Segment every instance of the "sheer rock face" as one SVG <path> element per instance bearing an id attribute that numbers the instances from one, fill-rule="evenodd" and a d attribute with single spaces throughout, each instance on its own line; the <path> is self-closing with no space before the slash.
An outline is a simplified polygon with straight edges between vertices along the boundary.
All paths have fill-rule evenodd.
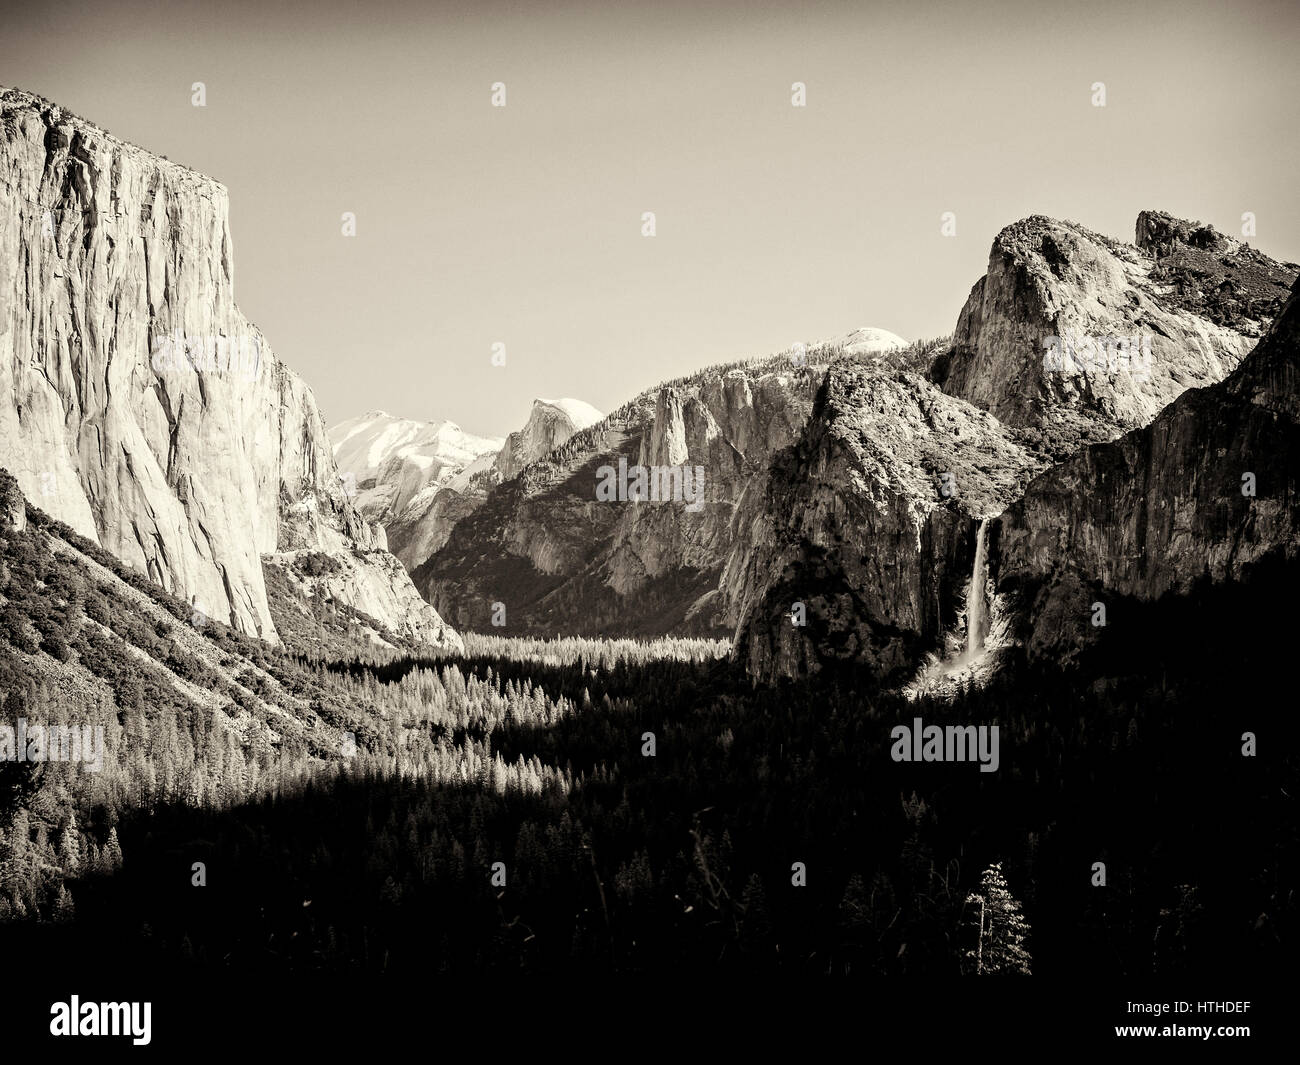
<path id="1" fill-rule="evenodd" d="M 799 441 L 776 456 L 765 477 L 752 483 L 739 508 L 722 586 L 736 622 L 735 652 L 754 678 L 767 680 L 816 672 L 828 664 L 853 662 L 887 676 L 910 665 L 938 634 L 957 619 L 957 603 L 969 578 L 978 518 L 1001 510 L 1045 462 L 990 414 L 943 393 L 920 376 L 887 367 L 832 366 Z"/>
<path id="2" fill-rule="evenodd" d="M 22 489 L 46 511 L 145 572 L 162 585 L 244 632 L 277 639 L 263 581 L 261 554 L 304 548 L 331 551 L 374 548 L 375 532 L 353 511 L 340 484 L 322 419 L 307 386 L 283 365 L 235 305 L 226 188 L 209 178 L 129 145 L 34 95 L 7 89 L 0 98 L 0 465 L 11 469 Z M 440 622 L 427 607 L 416 616 L 384 618 L 393 631 Z"/>
<path id="3" fill-rule="evenodd" d="M 785 373 L 750 374 L 734 369 L 722 376 L 706 378 L 697 389 L 663 388 L 657 396 L 654 417 L 641 441 L 636 462 L 646 468 L 689 468 L 698 483 L 700 503 L 635 504 L 629 508 L 618 526 L 608 567 L 609 584 L 619 595 L 632 596 L 648 581 L 656 581 L 682 570 L 708 575 L 707 584 L 716 586 L 720 569 L 733 542 L 735 508 L 749 483 L 763 472 L 771 455 L 795 440 L 811 410 L 813 380 Z M 717 610 L 713 594 L 694 610 Z"/>
<path id="4" fill-rule="evenodd" d="M 489 465 L 488 471 L 476 471 L 463 481 L 459 476 L 447 485 L 427 487 L 412 498 L 399 514 L 390 519 L 385 529 L 392 550 L 408 571 L 414 570 L 445 544 L 455 524 L 478 508 L 486 498 L 491 487 L 498 483 Z"/>
<path id="5" fill-rule="evenodd" d="M 599 411 L 580 401 L 569 399 L 553 400 L 535 399 L 528 420 L 522 430 L 509 434 L 503 447 L 498 454 L 494 466 L 500 481 L 509 480 L 530 463 L 538 461 L 563 444 L 576 433 L 599 422 L 603 416 Z"/>
<path id="6" fill-rule="evenodd" d="M 0 469 L 0 530 L 10 529 L 19 532 L 25 529 L 27 525 L 26 501 L 15 479 L 5 469 Z"/>
<path id="7" fill-rule="evenodd" d="M 457 523 L 444 546 L 413 574 L 417 584 L 453 624 L 491 631 L 493 602 L 505 606 L 505 632 L 611 634 L 726 633 L 717 583 L 731 542 L 733 510 L 748 483 L 763 472 L 774 451 L 793 442 L 807 418 L 822 371 L 796 368 L 784 356 L 764 366 L 706 372 L 646 393 L 493 489 L 480 507 Z M 619 479 L 620 461 L 629 472 L 629 488 L 637 468 L 691 470 L 690 489 L 680 479 L 681 498 L 657 502 L 598 498 L 598 485 Z"/>
<path id="8" fill-rule="evenodd" d="M 1037 478 L 997 523 L 993 560 L 999 587 L 1020 597 L 1031 652 L 1067 658 L 1096 636 L 1092 604 L 1126 596 L 1150 601 L 1167 592 L 1187 592 L 1197 580 L 1229 581 L 1273 551 L 1294 558 L 1300 543 L 1300 284 L 1266 336 L 1224 382 L 1184 393 L 1148 426 L 1106 444 L 1092 446 Z"/>
<path id="9" fill-rule="evenodd" d="M 1294 267 L 1278 263 L 1209 228 L 1144 211 L 1137 223 L 1138 246 L 1122 244 L 1074 224 L 1034 216 L 1003 229 L 992 245 L 987 275 L 975 285 L 959 317 L 950 354 L 935 365 L 932 378 L 945 390 L 993 413 L 1005 424 L 1068 432 L 1083 419 L 1083 443 L 1089 434 L 1109 438 L 1147 423 L 1185 389 L 1214 383 L 1230 373 L 1261 334 L 1297 275 Z"/>

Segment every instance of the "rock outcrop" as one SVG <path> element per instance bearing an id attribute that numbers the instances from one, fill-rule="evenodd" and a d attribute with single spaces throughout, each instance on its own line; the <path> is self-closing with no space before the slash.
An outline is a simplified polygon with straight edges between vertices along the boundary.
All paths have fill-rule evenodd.
<path id="1" fill-rule="evenodd" d="M 0 469 L 0 530 L 23 531 L 27 525 L 26 501 L 15 479 L 5 469 Z"/>
<path id="2" fill-rule="evenodd" d="M 765 681 L 817 672 L 826 666 L 853 663 L 887 677 L 909 668 L 956 619 L 970 574 L 979 517 L 1000 512 L 1047 461 L 1025 446 L 1020 434 L 981 409 L 946 395 L 919 375 L 887 368 L 847 365 L 830 368 L 799 441 L 779 454 L 742 500 L 722 585 L 737 618 L 735 653 L 754 677 Z"/>
<path id="3" fill-rule="evenodd" d="M 1275 552 L 1293 559 L 1300 549 L 1300 288 L 1298 284 L 1265 338 L 1224 382 L 1183 393 L 1148 426 L 1105 444 L 1093 446 L 1039 476 L 997 522 L 992 555 L 999 588 L 1018 599 L 1025 639 L 1031 653 L 1066 660 L 1097 636 L 1093 603 L 1111 604 L 1123 596 L 1150 602 L 1167 593 L 1186 593 L 1200 580 L 1219 582 L 1240 578 L 1247 569 Z"/>
<path id="4" fill-rule="evenodd" d="M 932 378 L 947 392 L 990 411 L 1007 425 L 1037 428 L 1059 445 L 1057 454 L 1146 424 L 1185 389 L 1214 383 L 1230 373 L 1260 335 L 1296 277 L 1296 267 L 1279 263 L 1207 228 L 1145 211 L 1137 222 L 1138 246 L 1124 244 L 1070 223 L 1035 216 L 1006 227 L 993 242 L 987 274 L 974 287 L 959 317 L 950 352 L 934 364 Z M 1242 298 L 1231 301 L 1226 294 L 1234 285 Z M 1201 285 L 1213 285 L 1213 293 L 1204 295 Z"/>
<path id="5" fill-rule="evenodd" d="M 535 399 L 528 419 L 523 429 L 509 434 L 495 461 L 495 469 L 501 481 L 508 480 L 529 464 L 543 458 L 578 432 L 599 422 L 604 416 L 600 411 L 581 401 L 568 398 L 553 400 Z"/>
<path id="6" fill-rule="evenodd" d="M 343 607 L 352 622 L 353 637 L 364 637 L 375 644 L 407 648 L 425 646 L 462 649 L 460 637 L 424 602 L 397 557 L 383 550 L 364 551 L 354 548 L 325 553 L 309 550 L 273 553 L 262 558 L 265 569 L 278 569 L 283 577 L 279 585 L 292 591 L 289 601 L 279 605 L 282 614 L 290 609 L 305 617 L 311 616 L 318 602 L 328 607 Z"/>
<path id="7" fill-rule="evenodd" d="M 1271 321 L 1280 313 L 1297 270 L 1296 264 L 1280 264 L 1238 239 L 1223 235 L 1210 226 L 1174 218 L 1163 211 L 1141 211 L 1136 222 L 1135 245 L 1154 260 L 1149 278 L 1159 286 L 1165 302 L 1251 337 L 1259 337 L 1261 324 Z"/>
<path id="8" fill-rule="evenodd" d="M 278 360 L 258 329 L 245 319 L 234 302 L 233 263 L 225 187 L 209 178 L 130 145 L 39 97 L 13 89 L 0 92 L 0 461 L 44 510 L 221 621 L 269 640 L 278 638 L 265 591 L 261 555 L 303 549 L 370 552 L 381 541 L 346 499 L 319 411 L 307 386 Z M 383 620 L 394 631 L 441 625 L 431 609 L 407 603 L 415 612 Z"/>

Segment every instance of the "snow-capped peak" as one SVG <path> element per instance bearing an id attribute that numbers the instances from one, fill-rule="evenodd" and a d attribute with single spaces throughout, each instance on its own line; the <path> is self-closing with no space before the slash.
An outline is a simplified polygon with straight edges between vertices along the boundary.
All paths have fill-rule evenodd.
<path id="1" fill-rule="evenodd" d="M 879 353 L 907 346 L 909 342 L 890 331 L 874 327 L 859 327 L 840 340 L 847 351 L 858 353 Z"/>
<path id="2" fill-rule="evenodd" d="M 538 397 L 534 401 L 534 406 L 540 405 L 553 408 L 564 414 L 572 424 L 575 432 L 580 431 L 595 424 L 604 418 L 604 414 L 586 402 L 571 398 L 547 399 Z"/>
<path id="3" fill-rule="evenodd" d="M 381 520 L 397 510 L 426 485 L 445 482 L 483 455 L 494 456 L 505 442 L 502 438 L 479 437 L 465 432 L 453 421 L 429 422 L 398 418 L 381 411 L 372 411 L 334 426 L 330 431 L 336 465 L 341 475 L 351 475 L 360 489 L 354 502 L 367 520 Z"/>

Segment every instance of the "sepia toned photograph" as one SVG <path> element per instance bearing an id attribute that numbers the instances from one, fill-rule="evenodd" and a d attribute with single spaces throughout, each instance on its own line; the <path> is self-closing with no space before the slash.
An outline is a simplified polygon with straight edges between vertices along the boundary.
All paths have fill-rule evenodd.
<path id="1" fill-rule="evenodd" d="M 1288 1047 L 1300 907 L 1300 739 L 1293 672 L 1300 584 L 1299 8 L 1292 2 L 842 2 L 179 0 L 28 1 L 0 11 L 0 1017 L 12 1057 L 342 1053 L 488 1056 L 504 1051 L 832 1059 L 853 1046 L 901 1054 L 1207 1053 L 1236 1062 Z"/>

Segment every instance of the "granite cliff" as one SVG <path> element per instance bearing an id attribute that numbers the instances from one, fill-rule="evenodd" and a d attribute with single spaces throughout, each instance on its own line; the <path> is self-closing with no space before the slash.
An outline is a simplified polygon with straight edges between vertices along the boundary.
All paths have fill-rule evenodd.
<path id="1" fill-rule="evenodd" d="M 866 665 L 880 674 L 902 675 L 927 652 L 942 651 L 946 631 L 962 622 L 980 521 L 997 515 L 1029 493 L 1001 524 L 1006 590 L 1040 580 L 1058 567 L 1125 588 L 1142 583 L 1123 567 L 1141 533 L 1124 523 L 1153 496 L 1140 479 L 1151 464 L 1126 451 L 1140 442 L 1102 446 L 1152 419 L 1191 387 L 1212 385 L 1232 374 L 1277 311 L 1297 271 L 1207 227 L 1147 211 L 1137 218 L 1137 245 L 1125 245 L 1072 224 L 1034 216 L 1008 227 L 993 242 L 988 273 L 971 291 L 951 340 L 929 360 L 905 360 L 915 377 L 882 366 L 830 369 L 812 415 L 794 446 L 779 453 L 742 499 L 722 584 L 738 655 L 756 679 L 798 676 L 838 661 Z M 1174 468 L 1150 473 L 1169 485 L 1159 518 L 1174 523 L 1177 476 L 1190 476 L 1209 438 L 1190 432 Z M 1159 569 L 1144 577 L 1146 594 L 1156 594 L 1171 571 Z M 1161 453 L 1176 443 L 1159 435 L 1137 437 Z M 1185 539 L 1189 565 L 1206 542 Z M 1186 420 L 1196 401 L 1189 399 L 1171 418 Z M 1079 459 L 1045 473 L 1047 467 L 1078 453 Z M 802 624 L 791 617 L 795 603 L 802 604 Z M 1095 494 L 1098 468 L 1110 471 Z M 1021 594 L 1019 607 L 1038 610 Z"/>
<path id="2" fill-rule="evenodd" d="M 1261 335 L 1285 297 L 1296 271 L 1208 228 L 1153 212 L 1142 212 L 1136 223 L 1137 245 L 1124 244 L 1075 224 L 1034 216 L 1004 228 L 992 243 L 987 274 L 974 286 L 958 319 L 950 351 L 936 361 L 931 376 L 945 391 L 990 411 L 1007 425 L 1036 428 L 1065 447 L 1111 438 L 1146 423 L 1186 388 L 1211 384 L 1227 375 Z M 1235 284 L 1243 298 L 1231 295 Z"/>
<path id="3" fill-rule="evenodd" d="M 909 668 L 957 619 L 968 578 L 979 518 L 1001 510 L 1047 462 L 1022 436 L 986 412 L 944 393 L 916 373 L 848 364 L 829 369 L 805 429 L 794 445 L 778 453 L 741 502 L 722 585 L 736 622 L 735 652 L 752 676 L 766 681 L 816 672 L 829 664 L 857 663 L 885 677 Z"/>
<path id="4" fill-rule="evenodd" d="M 44 510 L 209 615 L 246 633 L 277 640 L 262 569 L 304 550 L 347 554 L 372 605 L 387 598 L 396 612 L 379 620 L 391 631 L 452 644 L 458 639 L 427 606 L 391 587 L 396 575 L 384 562 L 383 537 L 356 513 L 339 479 L 325 428 L 309 388 L 277 358 L 258 329 L 241 314 L 234 300 L 234 267 L 225 187 L 210 178 L 128 144 L 42 98 L 11 88 L 0 95 L 0 463 Z"/>
<path id="5" fill-rule="evenodd" d="M 996 523 L 990 557 L 999 590 L 1017 599 L 1023 637 L 1031 654 L 1067 659 L 1098 636 L 1096 602 L 1116 611 L 1126 596 L 1147 602 L 1168 594 L 1186 594 L 1199 582 L 1237 580 L 1267 557 L 1295 558 L 1300 544 L 1300 283 L 1267 334 L 1232 374 L 1217 384 L 1185 392 L 1146 426 L 1105 444 L 1092 446 L 1039 476 Z"/>

